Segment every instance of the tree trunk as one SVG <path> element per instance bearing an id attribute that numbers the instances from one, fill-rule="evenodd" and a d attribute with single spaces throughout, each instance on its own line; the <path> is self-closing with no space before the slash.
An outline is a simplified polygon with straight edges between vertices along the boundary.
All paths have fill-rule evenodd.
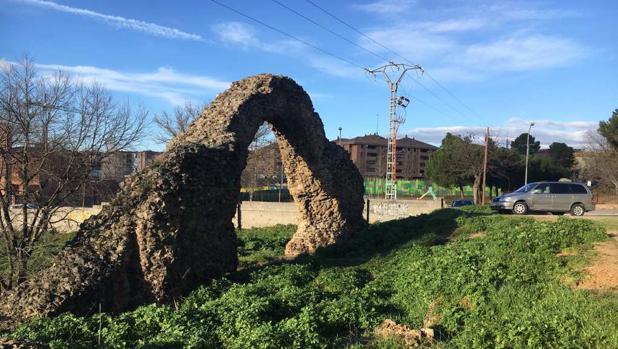
<path id="1" fill-rule="evenodd" d="M 16 260 L 15 263 L 17 268 L 16 269 L 16 281 L 15 285 L 18 285 L 25 281 L 27 277 L 28 258 L 29 256 L 25 253 L 22 251 L 18 251 L 16 256 Z"/>
<path id="2" fill-rule="evenodd" d="M 463 199 L 464 199 L 464 189 L 462 184 L 459 185 L 460 193 L 460 198 Z"/>
<path id="3" fill-rule="evenodd" d="M 473 196 L 474 204 L 477 205 L 480 203 L 480 190 L 481 180 L 481 176 L 477 175 L 474 177 L 473 188 Z"/>

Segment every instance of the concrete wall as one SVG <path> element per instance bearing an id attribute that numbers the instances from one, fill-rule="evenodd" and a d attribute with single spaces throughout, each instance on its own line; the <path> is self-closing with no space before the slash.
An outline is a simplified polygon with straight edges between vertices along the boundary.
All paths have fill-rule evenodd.
<path id="1" fill-rule="evenodd" d="M 295 203 L 291 202 L 280 203 L 276 202 L 254 202 L 244 201 L 241 206 L 241 222 L 243 228 L 262 227 L 266 227 L 281 224 L 296 224 L 298 217 L 298 211 Z M 431 212 L 437 209 L 441 208 L 441 200 L 402 200 L 394 202 L 382 200 L 370 200 L 370 223 L 403 218 Z M 238 224 L 236 215 L 233 220 L 235 227 Z M 366 217 L 366 205 L 363 215 Z"/>
<path id="2" fill-rule="evenodd" d="M 413 216 L 431 212 L 442 207 L 440 199 L 436 200 L 406 200 L 390 201 L 373 199 L 375 200 L 370 200 L 369 208 L 370 206 L 370 224 L 378 221 L 382 222 L 397 219 Z"/>
<path id="3" fill-rule="evenodd" d="M 89 217 L 100 212 L 102 206 L 96 205 L 97 206 L 84 208 L 78 207 L 61 207 L 56 211 L 51 220 L 53 229 L 61 233 L 65 233 L 78 230 L 80 224 Z M 10 209 L 14 227 L 19 227 L 23 221 L 22 209 L 12 208 Z M 28 221 L 31 222 L 36 212 L 36 209 L 28 209 Z"/>
<path id="4" fill-rule="evenodd" d="M 279 224 L 297 224 L 298 216 L 298 210 L 294 202 L 270 202 L 244 201 L 241 205 L 241 222 L 243 228 L 264 227 L 273 226 Z M 238 228 L 238 212 L 233 219 L 234 226 Z"/>
<path id="5" fill-rule="evenodd" d="M 279 224 L 297 224 L 298 216 L 298 211 L 295 203 L 291 202 L 280 203 L 276 202 L 255 202 L 244 201 L 241 206 L 241 222 L 243 228 L 262 227 L 267 227 Z M 394 202 L 376 199 L 371 199 L 370 204 L 370 223 L 398 219 L 430 212 L 441 207 L 441 200 L 401 200 Z M 59 221 L 52 224 L 58 232 L 69 232 L 77 230 L 82 222 L 89 217 L 100 212 L 101 206 L 95 206 L 91 208 L 62 207 L 53 219 Z M 234 225 L 238 226 L 236 215 L 233 220 Z M 366 205 L 362 215 L 366 218 Z M 14 214 L 19 218 L 19 211 L 15 210 Z"/>

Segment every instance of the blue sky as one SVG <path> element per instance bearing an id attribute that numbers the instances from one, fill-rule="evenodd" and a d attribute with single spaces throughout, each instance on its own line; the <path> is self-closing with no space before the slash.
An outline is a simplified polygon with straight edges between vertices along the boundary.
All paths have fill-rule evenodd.
<path id="1" fill-rule="evenodd" d="M 618 105 L 618 33 L 615 28 L 618 1 L 567 1 L 394 0 L 312 1 L 368 35 L 363 37 L 304 0 L 279 1 L 353 43 L 345 41 L 318 27 L 270 0 L 218 0 L 225 4 L 354 64 L 349 64 L 265 27 L 209 1 L 80 1 L 0 0 L 0 59 L 13 62 L 29 53 L 44 70 L 62 68 L 87 81 L 99 81 L 121 98 L 143 104 L 152 114 L 171 109 L 185 101 L 208 102 L 234 81 L 253 74 L 265 72 L 287 75 L 299 82 L 312 97 L 316 111 L 322 116 L 328 138 L 336 138 L 340 126 L 345 138 L 387 130 L 388 90 L 383 80 L 367 76 L 360 67 L 378 67 L 384 60 L 403 61 L 383 46 L 424 67 L 430 76 L 411 74 L 404 77 L 399 93 L 413 98 L 400 132 L 437 144 L 447 131 L 481 134 L 484 126 L 491 126 L 494 134 L 502 138 L 512 138 L 525 131 L 530 120 L 537 122 L 533 133 L 545 145 L 555 141 L 563 141 L 578 147 L 584 145 L 586 131 L 595 128 L 599 120 L 608 118 Z M 148 139 L 141 147 L 162 149 Z"/>

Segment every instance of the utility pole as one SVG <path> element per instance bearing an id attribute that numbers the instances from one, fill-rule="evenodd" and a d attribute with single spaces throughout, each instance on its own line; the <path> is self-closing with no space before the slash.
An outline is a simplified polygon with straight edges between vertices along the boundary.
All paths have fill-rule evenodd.
<path id="1" fill-rule="evenodd" d="M 485 206 L 485 196 L 486 182 L 487 172 L 488 156 L 489 134 L 489 127 L 487 127 L 485 135 L 485 141 L 484 158 L 483 173 L 482 188 L 481 193 L 482 191 L 481 204 Z"/>
<path id="2" fill-rule="evenodd" d="M 388 85 L 390 92 L 389 115 L 389 133 L 387 147 L 387 162 L 385 184 L 385 199 L 390 200 L 397 200 L 397 180 L 396 176 L 397 156 L 397 150 L 396 146 L 397 136 L 397 132 L 399 125 L 405 122 L 404 118 L 397 114 L 397 107 L 400 106 L 404 108 L 409 104 L 409 99 L 403 96 L 397 97 L 398 86 L 407 71 L 414 70 L 418 70 L 422 73 L 424 72 L 423 68 L 419 65 L 397 64 L 399 63 L 390 62 L 380 67 L 373 69 L 365 69 L 367 72 L 375 77 L 377 73 L 381 73 Z"/>
<path id="3" fill-rule="evenodd" d="M 281 160 L 280 165 L 280 179 L 278 195 L 278 202 L 281 202 L 281 198 L 283 185 L 283 163 Z"/>
<path id="4" fill-rule="evenodd" d="M 528 183 L 528 167 L 529 149 L 529 145 L 531 128 L 535 125 L 534 122 L 531 122 L 529 128 L 527 135 L 526 151 L 525 166 L 525 185 L 529 184 Z"/>

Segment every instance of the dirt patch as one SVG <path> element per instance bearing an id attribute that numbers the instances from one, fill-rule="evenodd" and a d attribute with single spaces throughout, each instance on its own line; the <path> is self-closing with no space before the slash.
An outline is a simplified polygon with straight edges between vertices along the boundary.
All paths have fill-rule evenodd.
<path id="1" fill-rule="evenodd" d="M 472 240 L 473 239 L 481 238 L 485 236 L 485 232 L 477 232 L 470 234 L 468 237 L 468 239 Z"/>
<path id="2" fill-rule="evenodd" d="M 568 257 L 575 256 L 578 254 L 575 251 L 565 250 L 562 251 L 556 254 L 557 257 Z"/>
<path id="3" fill-rule="evenodd" d="M 577 287 L 599 292 L 609 292 L 618 293 L 618 232 L 610 232 L 611 239 L 602 243 L 596 244 L 594 249 L 597 255 L 593 260 L 591 265 L 584 270 L 587 275 Z"/>
<path id="4" fill-rule="evenodd" d="M 434 337 L 434 333 L 433 329 L 423 328 L 419 330 L 413 329 L 405 325 L 397 324 L 394 320 L 387 319 L 375 329 L 374 334 L 375 332 L 376 337 L 386 339 L 393 339 L 409 347 L 417 346 L 424 342 L 431 342 Z"/>

